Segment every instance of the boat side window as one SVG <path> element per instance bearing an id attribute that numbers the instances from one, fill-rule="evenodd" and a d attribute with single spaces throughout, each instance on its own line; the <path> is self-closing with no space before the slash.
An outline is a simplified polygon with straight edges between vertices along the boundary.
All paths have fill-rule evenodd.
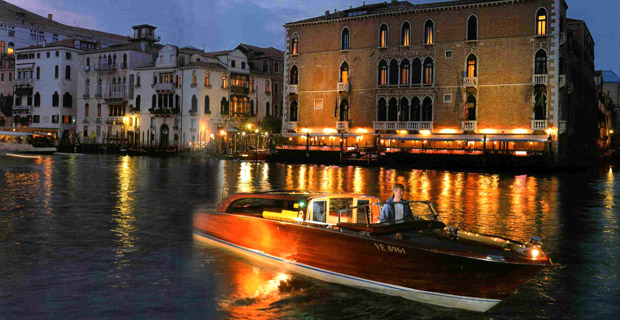
<path id="1" fill-rule="evenodd" d="M 321 222 L 326 222 L 326 207 L 327 201 L 323 200 L 321 201 L 313 201 L 312 204 L 312 221 Z"/>
<path id="2" fill-rule="evenodd" d="M 366 200 L 358 199 L 357 202 L 356 207 L 358 208 L 354 209 L 355 213 L 356 220 L 355 223 L 366 223 L 367 221 L 366 214 L 370 215 L 370 209 L 371 209 L 369 205 L 370 201 Z"/>
<path id="3" fill-rule="evenodd" d="M 262 211 L 271 211 L 294 210 L 293 205 L 293 201 L 289 201 L 281 199 L 257 198 L 243 198 L 233 201 L 227 208 L 225 213 L 235 213 L 252 215 L 257 216 L 262 216 Z"/>
<path id="4" fill-rule="evenodd" d="M 329 198 L 329 214 L 327 218 L 327 223 L 333 224 L 337 224 L 339 216 L 337 211 L 343 209 L 348 209 L 342 212 L 340 216 L 340 222 L 349 222 L 347 223 L 353 222 L 353 214 L 352 209 L 347 208 L 353 207 L 353 198 Z"/>

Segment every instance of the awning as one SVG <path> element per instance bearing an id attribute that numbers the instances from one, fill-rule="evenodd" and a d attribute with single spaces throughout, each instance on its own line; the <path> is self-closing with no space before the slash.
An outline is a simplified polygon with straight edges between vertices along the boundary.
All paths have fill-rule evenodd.
<path id="1" fill-rule="evenodd" d="M 465 135 L 443 134 L 432 134 L 430 135 L 381 135 L 381 140 L 388 140 L 411 141 L 484 141 L 484 135 Z"/>
<path id="2" fill-rule="evenodd" d="M 487 135 L 487 141 L 494 141 L 515 142 L 547 142 L 549 135 L 518 135 L 502 134 L 497 135 Z"/>

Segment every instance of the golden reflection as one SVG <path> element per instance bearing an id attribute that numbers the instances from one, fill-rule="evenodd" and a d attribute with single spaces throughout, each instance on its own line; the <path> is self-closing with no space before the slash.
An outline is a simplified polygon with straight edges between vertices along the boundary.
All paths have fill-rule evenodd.
<path id="1" fill-rule="evenodd" d="M 354 171 L 353 186 L 353 192 L 356 193 L 363 193 L 363 190 L 365 186 L 364 180 L 362 174 L 362 170 L 360 167 L 356 167 Z"/>
<path id="2" fill-rule="evenodd" d="M 135 173 L 130 166 L 131 159 L 128 155 L 120 158 L 118 166 L 118 189 L 116 211 L 112 218 L 115 226 L 111 231 L 116 234 L 118 238 L 116 241 L 118 245 L 115 251 L 116 255 L 116 261 L 117 269 L 121 270 L 128 266 L 129 262 L 127 255 L 136 251 L 135 244 L 136 238 L 135 216 L 133 212 L 135 205 L 134 193 L 135 183 Z"/>
<path id="3" fill-rule="evenodd" d="M 248 162 L 240 162 L 239 182 L 237 188 L 238 192 L 253 192 L 252 180 L 253 182 L 252 171 L 252 164 Z"/>

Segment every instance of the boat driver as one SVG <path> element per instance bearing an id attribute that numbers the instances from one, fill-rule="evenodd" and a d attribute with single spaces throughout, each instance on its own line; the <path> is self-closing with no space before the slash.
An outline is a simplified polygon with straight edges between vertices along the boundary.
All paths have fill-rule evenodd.
<path id="1" fill-rule="evenodd" d="M 393 196 L 389 198 L 383 206 L 380 213 L 380 223 L 399 223 L 412 218 L 412 214 L 411 209 L 408 203 L 399 203 L 397 202 L 407 201 L 403 199 L 404 191 L 404 186 L 401 184 L 395 184 L 393 187 Z"/>

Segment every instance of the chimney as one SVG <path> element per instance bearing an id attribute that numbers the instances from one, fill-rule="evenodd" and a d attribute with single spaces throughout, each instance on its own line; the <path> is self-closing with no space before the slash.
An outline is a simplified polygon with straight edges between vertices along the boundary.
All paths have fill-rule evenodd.
<path id="1" fill-rule="evenodd" d="M 325 12 L 325 16 L 328 16 L 330 12 L 331 11 L 327 10 Z"/>
<path id="2" fill-rule="evenodd" d="M 53 20 L 53 15 L 52 14 L 48 14 L 48 20 Z"/>

